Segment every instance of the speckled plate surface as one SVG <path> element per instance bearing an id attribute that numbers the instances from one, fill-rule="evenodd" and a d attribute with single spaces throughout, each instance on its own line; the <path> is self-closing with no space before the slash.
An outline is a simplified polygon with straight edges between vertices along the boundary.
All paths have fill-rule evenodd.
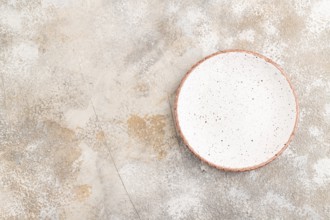
<path id="1" fill-rule="evenodd" d="M 195 155 L 212 166 L 229 171 L 243 171 L 258 168 L 270 162 L 283 152 L 292 138 L 297 126 L 298 110 L 297 97 L 287 76 L 279 66 L 268 58 L 254 52 L 239 50 L 221 51 L 210 55 L 193 66 L 183 79 L 177 91 L 175 107 L 176 125 L 184 142 Z"/>

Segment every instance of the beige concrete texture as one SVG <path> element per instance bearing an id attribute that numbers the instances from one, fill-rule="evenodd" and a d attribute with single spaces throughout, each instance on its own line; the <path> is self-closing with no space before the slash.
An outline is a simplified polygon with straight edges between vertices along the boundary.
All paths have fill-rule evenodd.
<path id="1" fill-rule="evenodd" d="M 235 1 L 215 0 L 162 1 L 158 0 L 125 1 L 113 0 L 0 0 L 0 219 L 239 219 L 330 219 L 330 2 L 326 0 Z M 174 93 L 186 71 L 196 62 L 209 54 L 226 49 L 242 49 L 256 51 L 279 63 L 288 74 L 299 98 L 300 112 L 299 126 L 294 139 L 287 150 L 277 159 L 265 167 L 252 171 L 240 173 L 225 172 L 212 168 L 198 160 L 182 143 L 175 130 L 171 110 Z"/>

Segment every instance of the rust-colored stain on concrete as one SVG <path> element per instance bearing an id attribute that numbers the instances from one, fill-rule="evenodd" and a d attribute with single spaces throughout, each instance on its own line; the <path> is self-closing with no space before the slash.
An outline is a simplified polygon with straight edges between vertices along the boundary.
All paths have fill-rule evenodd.
<path id="1" fill-rule="evenodd" d="M 101 142 L 105 141 L 105 135 L 104 131 L 100 131 L 96 133 L 96 139 Z"/>
<path id="2" fill-rule="evenodd" d="M 75 197 L 78 201 L 82 202 L 84 201 L 91 195 L 92 191 L 92 187 L 90 185 L 84 184 L 85 185 L 80 185 L 75 187 L 74 190 Z"/>
<path id="3" fill-rule="evenodd" d="M 164 145 L 165 130 L 166 122 L 165 124 L 166 116 L 158 114 L 157 115 L 145 116 L 142 117 L 137 115 L 131 115 L 127 121 L 128 129 L 128 134 L 133 137 L 138 139 L 146 145 L 151 146 L 158 154 L 158 159 L 163 159 L 167 154 L 165 150 L 163 149 Z"/>

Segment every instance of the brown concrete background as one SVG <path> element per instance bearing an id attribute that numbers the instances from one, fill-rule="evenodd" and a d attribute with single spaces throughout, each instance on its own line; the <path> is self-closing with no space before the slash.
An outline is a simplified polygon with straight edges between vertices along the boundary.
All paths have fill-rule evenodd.
<path id="1" fill-rule="evenodd" d="M 216 1 L 170 1 L 62 0 L 28 1 L 0 0 L 0 219 L 249 219 L 330 219 L 330 1 Z M 289 76 L 300 100 L 300 118 L 298 131 L 295 138 L 283 155 L 265 167 L 254 171 L 242 173 L 228 173 L 211 168 L 196 159 L 181 143 L 177 138 L 173 124 L 170 107 L 174 92 L 184 74 L 192 65 L 203 57 L 219 50 L 234 48 L 252 50 L 269 57 L 282 66 Z"/>

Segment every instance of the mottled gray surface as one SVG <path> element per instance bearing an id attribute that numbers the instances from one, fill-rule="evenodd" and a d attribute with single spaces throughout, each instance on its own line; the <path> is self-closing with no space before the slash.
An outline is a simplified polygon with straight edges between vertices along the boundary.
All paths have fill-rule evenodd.
<path id="1" fill-rule="evenodd" d="M 254 1 L 169 1 L 43 0 L 0 0 L 0 219 L 249 219 L 330 219 L 330 1 Z M 280 64 L 288 73 L 300 99 L 300 116 L 299 127 L 294 140 L 284 154 L 267 166 L 254 171 L 241 173 L 228 173 L 211 168 L 199 161 L 178 141 L 173 124 L 170 105 L 180 80 L 191 65 L 203 57 L 215 51 L 233 48 L 253 50 L 269 57 Z"/>

